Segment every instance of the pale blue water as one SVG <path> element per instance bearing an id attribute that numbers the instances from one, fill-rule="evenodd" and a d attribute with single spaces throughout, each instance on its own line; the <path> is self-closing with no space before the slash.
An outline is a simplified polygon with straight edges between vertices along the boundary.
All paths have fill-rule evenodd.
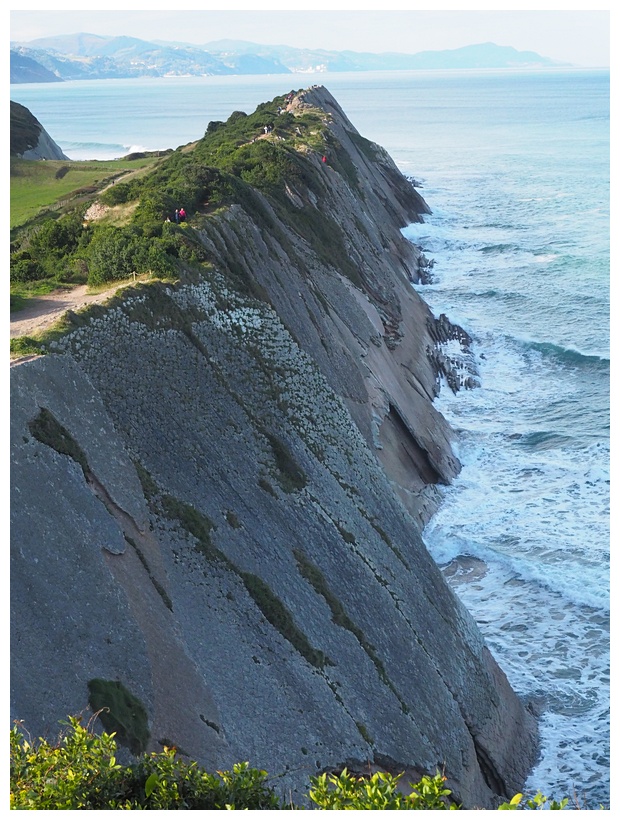
<path id="1" fill-rule="evenodd" d="M 422 72 L 102 81 L 11 86 L 11 98 L 27 106 L 71 159 L 108 158 L 133 150 L 176 147 L 202 136 L 210 119 L 225 119 L 234 110 L 252 111 L 259 102 L 319 81 L 333 93 L 360 133 L 386 147 L 403 172 L 418 179 L 433 215 L 403 231 L 435 261 L 432 284 L 416 286 L 436 314 L 444 312 L 472 334 L 481 387 L 454 395 L 446 388 L 436 403 L 457 431 L 455 450 L 465 466 L 424 535 L 429 549 L 475 618 L 516 691 L 540 704 L 543 751 L 528 786 L 558 797 L 577 794 L 583 807 L 609 806 L 609 433 L 609 72 L 561 70 L 551 72 Z"/>

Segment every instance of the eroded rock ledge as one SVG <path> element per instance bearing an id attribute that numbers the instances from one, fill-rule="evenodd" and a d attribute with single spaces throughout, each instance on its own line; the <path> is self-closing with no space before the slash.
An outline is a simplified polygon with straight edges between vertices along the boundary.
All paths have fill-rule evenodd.
<path id="1" fill-rule="evenodd" d="M 436 320 L 409 283 L 418 279 L 420 252 L 399 231 L 429 209 L 381 148 L 361 138 L 328 91 L 315 87 L 296 97 L 292 108 L 311 106 L 328 118 L 334 147 L 327 163 L 309 150 L 306 159 L 314 190 L 292 183 L 286 212 L 255 191 L 252 199 L 217 216 L 197 217 L 193 224 L 214 267 L 207 281 L 144 287 L 82 317 L 52 354 L 11 369 L 12 519 L 12 718 L 23 719 L 33 734 L 53 730 L 58 720 L 87 706 L 89 679 L 120 680 L 147 707 L 152 750 L 168 742 L 209 768 L 225 768 L 240 759 L 282 775 L 282 789 L 298 800 L 312 774 L 351 761 L 390 762 L 416 772 L 445 769 L 449 785 L 466 808 L 489 807 L 520 789 L 536 754 L 535 723 L 490 655 L 472 618 L 453 595 L 425 548 L 419 533 L 437 503 L 437 486 L 452 481 L 460 466 L 451 449 L 451 430 L 432 404 L 440 385 L 455 373 L 441 347 L 447 340 L 468 341 L 447 322 Z M 327 260 L 312 236 L 299 225 L 314 208 L 341 239 L 342 257 Z"/>

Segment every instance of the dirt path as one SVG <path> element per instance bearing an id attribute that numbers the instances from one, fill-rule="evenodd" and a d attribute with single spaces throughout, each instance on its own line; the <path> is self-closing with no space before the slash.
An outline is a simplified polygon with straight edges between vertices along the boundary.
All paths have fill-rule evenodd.
<path id="1" fill-rule="evenodd" d="M 68 310 L 76 311 L 82 308 L 95 303 L 102 304 L 120 289 L 134 282 L 124 282 L 98 293 L 88 293 L 88 285 L 83 285 L 72 288 L 65 288 L 54 291 L 42 297 L 30 300 L 25 308 L 11 315 L 10 320 L 10 339 L 17 338 L 23 336 L 31 336 L 47 329 L 63 315 Z M 35 354 L 26 356 L 10 358 L 10 366 L 18 365 L 37 357 Z"/>
<path id="2" fill-rule="evenodd" d="M 10 337 L 14 338 L 35 333 L 44 330 L 50 326 L 68 310 L 77 310 L 91 304 L 104 302 L 118 290 L 118 285 L 99 293 L 89 294 L 86 284 L 69 289 L 60 289 L 52 292 L 42 297 L 30 300 L 25 308 L 11 315 L 10 322 Z"/>

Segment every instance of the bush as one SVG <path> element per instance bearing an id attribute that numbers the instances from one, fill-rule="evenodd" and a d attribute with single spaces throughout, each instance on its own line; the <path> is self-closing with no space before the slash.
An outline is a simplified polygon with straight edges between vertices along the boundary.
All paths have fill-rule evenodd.
<path id="1" fill-rule="evenodd" d="M 83 230 L 81 220 L 73 214 L 57 220 L 53 219 L 46 220 L 31 239 L 30 244 L 30 249 L 33 255 L 62 257 L 71 252 L 77 247 L 80 236 Z"/>
<path id="2" fill-rule="evenodd" d="M 179 759 L 174 748 L 164 748 L 164 752 L 145 754 L 133 765 L 122 766 L 116 762 L 117 747 L 114 734 L 103 733 L 99 736 L 83 726 L 79 717 L 68 717 L 67 727 L 53 744 L 40 737 L 36 742 L 24 737 L 20 722 L 16 722 L 10 733 L 10 808 L 31 810 L 74 809 L 222 810 L 227 809 L 272 810 L 299 808 L 278 798 L 265 771 L 251 768 L 247 762 L 235 764 L 231 771 L 207 772 L 195 763 Z M 423 776 L 407 795 L 398 787 L 401 776 L 379 772 L 367 778 L 353 776 L 345 769 L 339 775 L 323 774 L 310 778 L 311 786 L 308 796 L 319 810 L 457 810 L 461 807 L 450 800 L 451 791 L 445 787 L 445 777 L 440 773 Z M 521 793 L 499 809 L 564 809 L 569 800 L 549 801 L 539 793 L 532 799 L 524 799 Z"/>
<path id="3" fill-rule="evenodd" d="M 129 202 L 135 197 L 137 193 L 134 186 L 125 182 L 121 182 L 117 184 L 113 184 L 101 193 L 99 198 L 101 203 L 105 205 L 112 206 Z"/>
<path id="4" fill-rule="evenodd" d="M 37 260 L 32 259 L 31 255 L 28 252 L 20 251 L 11 255 L 10 264 L 10 282 L 15 283 L 24 283 L 36 281 L 46 278 L 47 274 L 46 271 Z"/>
<path id="5" fill-rule="evenodd" d="M 132 226 L 125 228 L 110 226 L 99 226 L 94 231 L 87 253 L 89 272 L 88 281 L 92 286 L 129 277 L 133 273 L 139 274 L 148 272 L 161 277 L 169 277 L 174 273 L 175 265 L 173 258 L 169 253 L 171 240 L 152 236 L 140 226 Z"/>
<path id="6" fill-rule="evenodd" d="M 116 762 L 116 743 L 112 734 L 95 735 L 82 725 L 79 718 L 70 716 L 67 730 L 53 744 L 41 738 L 36 742 L 26 739 L 17 725 L 10 731 L 10 809 L 46 810 L 123 809 L 181 810 L 194 809 L 281 809 L 283 805 L 267 782 L 266 772 L 250 768 L 247 763 L 236 764 L 232 770 L 209 774 L 193 762 L 186 762 L 178 758 L 174 749 L 166 748 L 163 752 L 144 755 L 137 764 L 123 767 Z"/>
<path id="7" fill-rule="evenodd" d="M 345 768 L 340 775 L 330 775 L 324 774 L 311 778 L 310 799 L 322 810 L 435 810 L 458 809 L 457 805 L 448 801 L 451 791 L 445 788 L 445 777 L 438 772 L 433 776 L 425 776 L 415 785 L 411 784 L 412 790 L 408 795 L 399 791 L 399 781 L 402 775 L 394 776 L 388 773 L 378 772 L 368 778 L 352 776 Z"/>
<path id="8" fill-rule="evenodd" d="M 59 219 L 47 219 L 32 231 L 11 254 L 10 280 L 14 283 L 25 283 L 49 278 L 64 281 L 73 276 L 72 256 L 84 241 L 85 233 L 80 215 L 75 212 Z"/>
<path id="9" fill-rule="evenodd" d="M 60 736 L 55 744 L 42 739 L 34 743 L 24 738 L 16 725 L 11 731 L 10 742 L 10 809 L 50 810 L 55 809 L 90 809 L 106 807 L 113 807 L 121 778 L 120 768 L 115 759 L 116 744 L 111 735 L 96 736 L 80 725 L 78 718 L 70 718 L 70 730 Z"/>

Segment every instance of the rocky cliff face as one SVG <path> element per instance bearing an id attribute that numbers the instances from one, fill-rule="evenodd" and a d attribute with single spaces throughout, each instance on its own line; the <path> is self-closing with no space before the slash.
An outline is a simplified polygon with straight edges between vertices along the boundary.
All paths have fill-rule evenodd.
<path id="1" fill-rule="evenodd" d="M 68 160 L 66 156 L 45 130 L 41 124 L 27 108 L 11 100 L 10 105 L 10 133 L 11 137 L 10 144 L 11 155 L 20 157 L 29 160 L 47 159 L 52 160 Z"/>
<path id="2" fill-rule="evenodd" d="M 51 354 L 11 369 L 12 517 L 12 718 L 23 719 L 33 734 L 53 730 L 58 720 L 87 707 L 89 680 L 119 681 L 146 706 L 151 750 L 169 743 L 210 769 L 243 760 L 282 775 L 282 789 L 298 800 L 311 774 L 327 768 L 380 766 L 413 774 L 444 769 L 450 785 L 466 807 L 492 807 L 499 796 L 519 790 L 536 754 L 534 723 L 485 646 L 474 622 L 446 585 L 419 536 L 437 501 L 437 485 L 451 481 L 460 467 L 450 448 L 451 431 L 432 405 L 443 373 L 459 379 L 440 349 L 448 337 L 467 339 L 444 319 L 438 322 L 409 284 L 419 276 L 420 253 L 399 231 L 429 209 L 382 149 L 362 139 L 326 89 L 314 88 L 296 96 L 292 109 L 314 108 L 330 123 L 330 149 L 325 161 L 308 149 L 306 183 L 290 181 L 284 210 L 256 192 L 241 205 L 191 221 L 213 265 L 211 275 L 199 281 L 139 288 L 86 315 L 73 317 L 74 328 Z"/>

